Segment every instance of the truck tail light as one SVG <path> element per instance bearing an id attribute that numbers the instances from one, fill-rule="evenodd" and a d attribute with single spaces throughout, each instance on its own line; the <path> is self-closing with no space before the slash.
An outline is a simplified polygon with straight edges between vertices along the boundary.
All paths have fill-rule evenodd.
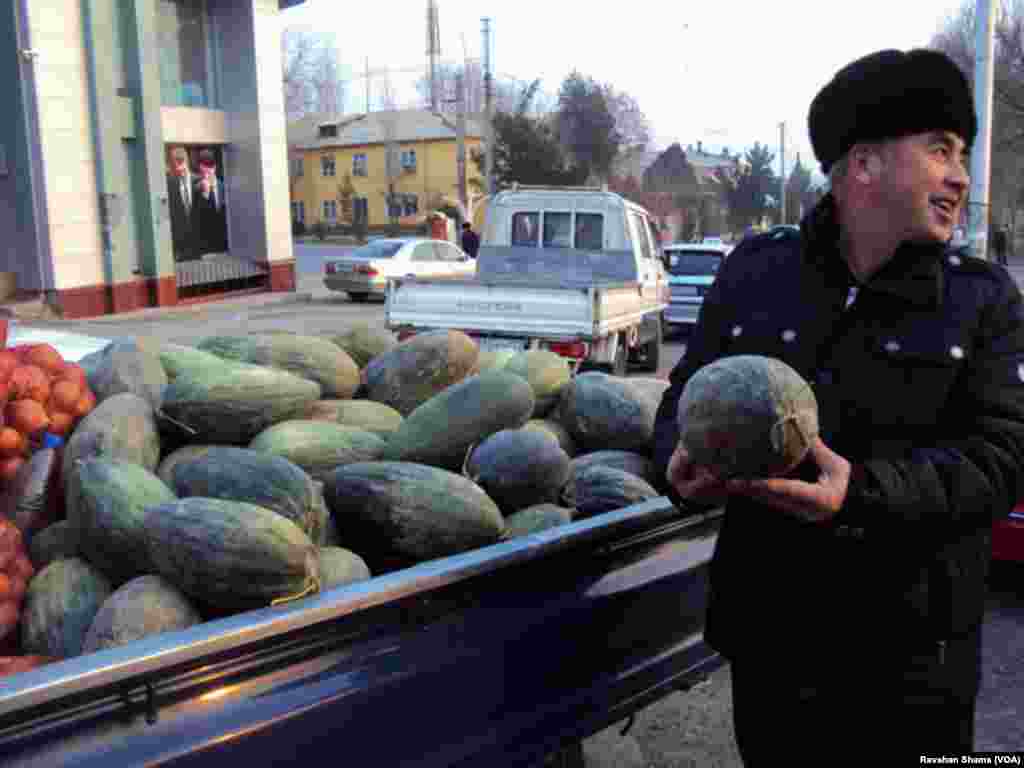
<path id="1" fill-rule="evenodd" d="M 409 329 L 398 331 L 397 340 L 400 342 L 404 341 L 416 335 L 416 331 Z"/>
<path id="2" fill-rule="evenodd" d="M 587 356 L 587 345 L 583 342 L 577 341 L 575 342 L 549 342 L 547 346 L 549 350 L 564 357 L 579 359 Z"/>
<path id="3" fill-rule="evenodd" d="M 368 265 L 357 265 L 354 271 L 359 274 L 364 274 L 368 276 L 373 277 L 377 276 L 380 272 L 375 268 Z"/>

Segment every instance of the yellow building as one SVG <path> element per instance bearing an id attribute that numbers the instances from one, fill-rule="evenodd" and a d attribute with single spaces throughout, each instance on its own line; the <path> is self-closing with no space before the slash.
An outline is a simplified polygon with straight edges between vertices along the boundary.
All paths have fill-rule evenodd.
<path id="1" fill-rule="evenodd" d="M 383 227 L 390 222 L 388 186 L 393 182 L 395 195 L 391 203 L 403 226 L 416 224 L 440 205 L 458 203 L 456 117 L 420 110 L 395 110 L 348 116 L 310 115 L 288 124 L 292 219 L 310 227 L 323 220 L 328 226 L 352 222 L 361 216 L 369 228 Z M 466 121 L 466 163 L 467 195 L 478 197 L 484 181 L 471 157 L 481 149 L 482 121 L 469 116 Z M 390 170 L 388 162 L 388 147 L 392 147 Z"/>

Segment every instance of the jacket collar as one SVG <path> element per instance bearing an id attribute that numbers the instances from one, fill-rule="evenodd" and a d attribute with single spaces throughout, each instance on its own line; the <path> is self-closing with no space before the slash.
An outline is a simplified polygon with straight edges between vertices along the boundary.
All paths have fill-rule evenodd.
<path id="1" fill-rule="evenodd" d="M 947 249 L 945 245 L 902 243 L 888 262 L 863 285 L 867 290 L 889 294 L 916 306 L 934 308 L 941 307 L 943 291 L 943 271 L 942 262 Z M 804 260 L 808 266 L 823 272 L 835 279 L 837 275 L 846 275 L 852 280 L 849 270 L 839 253 L 839 226 L 834 197 L 829 192 L 801 221 Z"/>

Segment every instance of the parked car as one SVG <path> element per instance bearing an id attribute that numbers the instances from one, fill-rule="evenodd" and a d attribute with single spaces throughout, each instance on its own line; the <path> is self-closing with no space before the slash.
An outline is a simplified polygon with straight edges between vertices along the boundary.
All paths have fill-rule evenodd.
<path id="1" fill-rule="evenodd" d="M 421 278 L 440 279 L 472 276 L 476 270 L 476 263 L 459 247 L 448 241 L 416 237 L 401 238 L 383 238 L 372 241 L 341 258 L 336 258 L 325 262 L 324 284 L 328 289 L 347 293 L 353 301 L 365 301 L 370 295 L 385 298 L 388 278 Z"/>
<path id="2" fill-rule="evenodd" d="M 690 327 L 696 324 L 704 296 L 714 279 L 720 266 L 731 250 L 730 246 L 719 244 L 696 244 L 675 243 L 664 246 L 666 267 L 669 273 L 671 301 L 665 315 L 666 324 L 670 327 Z"/>

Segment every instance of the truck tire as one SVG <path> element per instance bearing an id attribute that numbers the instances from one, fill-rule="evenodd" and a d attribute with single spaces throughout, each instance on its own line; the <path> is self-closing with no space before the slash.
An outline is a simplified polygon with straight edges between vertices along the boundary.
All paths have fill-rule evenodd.
<path id="1" fill-rule="evenodd" d="M 361 303 L 367 301 L 369 294 L 366 292 L 348 292 L 348 295 L 351 301 Z"/>
<path id="2" fill-rule="evenodd" d="M 644 361 L 640 370 L 656 373 L 660 366 L 660 360 L 664 334 L 664 320 L 659 315 L 659 321 L 657 324 L 654 338 L 645 343 L 641 349 L 641 353 Z"/>

